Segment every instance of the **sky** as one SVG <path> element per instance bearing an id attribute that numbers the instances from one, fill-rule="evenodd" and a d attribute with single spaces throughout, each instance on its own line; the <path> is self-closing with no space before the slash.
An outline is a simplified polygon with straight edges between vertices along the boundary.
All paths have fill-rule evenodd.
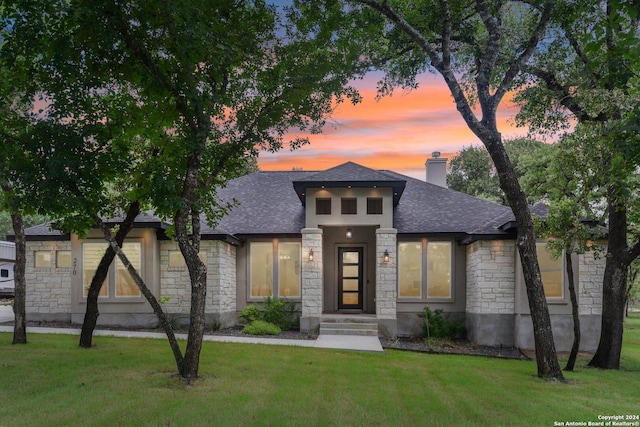
<path id="1" fill-rule="evenodd" d="M 396 90 L 392 96 L 376 101 L 376 84 L 381 76 L 373 74 L 353 83 L 361 92 L 364 101 L 354 106 L 348 103 L 339 106 L 320 135 L 308 135 L 311 143 L 292 152 L 286 147 L 276 153 L 260 153 L 258 165 L 262 171 L 289 170 L 295 167 L 305 170 L 323 170 L 350 161 L 375 169 L 389 169 L 418 179 L 425 180 L 425 162 L 433 151 L 441 151 L 441 157 L 450 158 L 463 147 L 482 144 L 467 127 L 458 111 L 446 85 L 439 75 L 426 75 L 421 78 L 419 89 L 408 92 Z M 498 128 L 505 139 L 527 135 L 526 128 L 517 128 L 511 119 L 517 112 L 517 106 L 506 97 L 498 108 Z M 308 136 L 298 132 L 296 136 Z"/>

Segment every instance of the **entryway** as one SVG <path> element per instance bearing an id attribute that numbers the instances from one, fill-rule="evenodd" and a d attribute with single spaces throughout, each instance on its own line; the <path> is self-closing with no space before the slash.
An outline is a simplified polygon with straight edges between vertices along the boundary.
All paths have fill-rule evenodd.
<path id="1" fill-rule="evenodd" d="M 338 250 L 338 310 L 362 310 L 363 306 L 363 247 L 340 247 Z"/>
<path id="2" fill-rule="evenodd" d="M 376 352 L 382 352 L 383 350 L 378 337 L 378 325 L 376 316 L 362 315 L 323 314 L 320 324 L 319 335 L 316 342 L 315 348 L 327 348 Z"/>

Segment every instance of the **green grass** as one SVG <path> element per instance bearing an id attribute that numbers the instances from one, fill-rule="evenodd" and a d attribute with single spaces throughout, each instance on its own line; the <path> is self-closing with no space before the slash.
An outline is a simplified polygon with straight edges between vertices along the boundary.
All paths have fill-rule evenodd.
<path id="1" fill-rule="evenodd" d="M 553 426 L 555 421 L 598 421 L 598 415 L 639 414 L 637 386 L 640 382 L 640 314 L 635 313 L 626 328 L 621 371 L 603 371 L 585 368 L 586 360 L 580 360 L 576 373 L 567 373 L 568 383 L 546 381 L 535 377 L 536 367 L 533 361 L 500 360 L 479 357 L 423 354 L 394 351 L 377 354 L 271 346 L 205 343 L 201 356 L 200 379 L 190 385 L 173 375 L 175 369 L 168 345 L 163 340 L 150 340 L 95 337 L 96 348 L 88 350 L 77 347 L 77 337 L 71 336 L 30 334 L 28 345 L 11 345 L 11 334 L 0 334 L 0 426 L 136 425 L 164 426 L 217 425 L 302 425 L 306 426 L 345 425 L 381 426 L 412 425 L 532 425 Z"/>

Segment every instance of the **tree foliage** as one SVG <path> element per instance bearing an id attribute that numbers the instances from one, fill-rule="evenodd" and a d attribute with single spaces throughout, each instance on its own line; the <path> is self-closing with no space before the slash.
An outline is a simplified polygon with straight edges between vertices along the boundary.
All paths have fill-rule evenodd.
<path id="1" fill-rule="evenodd" d="M 451 160 L 448 167 L 447 182 L 449 188 L 490 201 L 506 205 L 508 204 L 506 197 L 499 184 L 498 175 L 487 149 L 481 146 L 471 146 L 464 148 L 455 156 Z M 539 141 L 527 138 L 517 138 L 510 140 L 505 140 L 504 145 L 519 180 L 527 195 L 530 204 L 540 201 L 546 188 L 539 188 L 542 184 L 538 178 L 544 174 L 552 159 L 553 146 Z"/>
<path id="2" fill-rule="evenodd" d="M 97 215 L 122 214 L 128 204 L 138 201 L 172 224 L 172 232 L 184 256 L 191 281 L 191 307 L 189 333 L 184 358 L 174 352 L 180 374 L 188 378 L 197 377 L 204 322 L 207 269 L 198 256 L 203 218 L 212 226 L 231 206 L 217 202 L 216 189 L 238 173 L 261 150 L 278 151 L 286 141 L 293 149 L 307 142 L 303 137 L 285 141 L 285 135 L 293 128 L 317 133 L 336 104 L 350 98 L 357 102 L 357 94 L 347 86 L 349 66 L 358 55 L 344 56 L 329 44 L 294 42 L 280 22 L 275 9 L 262 1 L 198 0 L 185 3 L 181 1 L 74 1 L 53 3 L 45 0 L 4 2 L 3 71 L 26 70 L 31 78 L 19 82 L 23 88 L 20 99 L 33 113 L 23 114 L 23 123 L 50 131 L 50 136 L 34 138 L 35 145 L 66 144 L 44 152 L 49 154 L 39 163 L 30 160 L 27 167 L 53 167 L 56 156 L 66 154 L 69 162 L 59 164 L 62 196 L 54 201 L 62 207 L 64 229 L 81 232 L 98 221 L 111 247 L 125 265 L 129 264 L 116 241 Z M 159 305 L 135 270 L 129 270 L 154 309 Z M 35 176 L 51 182 L 49 172 L 39 168 Z M 90 170 L 95 174 L 72 176 L 78 172 Z M 32 109 L 41 100 L 39 112 Z"/>
<path id="3" fill-rule="evenodd" d="M 518 226 L 518 244 L 532 317 L 539 376 L 562 378 L 554 345 L 547 305 L 544 296 L 535 245 L 535 229 L 526 197 L 519 184 L 515 170 L 505 150 L 497 124 L 496 110 L 507 92 L 511 89 L 524 64 L 528 62 L 545 34 L 547 26 L 554 10 L 555 1 L 537 2 L 486 1 L 458 2 L 428 0 L 416 1 L 384 1 L 370 0 L 328 1 L 318 2 L 299 2 L 301 12 L 307 19 L 308 36 L 340 41 L 336 46 L 358 44 L 363 64 L 354 74 L 372 69 L 382 70 L 385 74 L 378 87 L 379 96 L 391 95 L 395 87 L 412 89 L 418 86 L 420 75 L 425 72 L 435 72 L 441 75 L 449 88 L 458 110 L 468 126 L 486 147 L 496 167 L 500 184 L 514 213 Z"/>
<path id="4" fill-rule="evenodd" d="M 528 124 L 535 132 L 546 133 L 569 129 L 570 124 L 577 122 L 573 138 L 580 143 L 574 153 L 581 161 L 570 163 L 582 166 L 576 171 L 576 190 L 593 192 L 593 199 L 603 196 L 609 231 L 603 293 L 602 331 L 598 349 L 590 364 L 602 368 L 619 368 L 622 341 L 623 321 L 628 266 L 640 253 L 640 241 L 634 233 L 635 209 L 638 159 L 638 114 L 640 102 L 640 37 L 637 5 L 624 1 L 609 0 L 600 2 L 561 2 L 561 12 L 553 19 L 554 36 L 536 56 L 536 61 L 527 66 L 522 82 L 523 87 L 516 99 L 522 105 L 517 121 Z"/>

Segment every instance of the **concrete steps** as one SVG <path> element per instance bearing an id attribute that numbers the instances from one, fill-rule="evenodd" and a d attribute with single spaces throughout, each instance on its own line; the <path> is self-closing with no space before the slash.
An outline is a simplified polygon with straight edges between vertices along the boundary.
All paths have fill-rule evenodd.
<path id="1" fill-rule="evenodd" d="M 378 326 L 377 322 L 373 322 L 369 319 L 364 318 L 360 319 L 356 318 L 330 318 L 328 319 L 322 318 L 320 325 L 319 335 L 339 335 L 362 336 L 371 336 L 378 337 Z"/>

